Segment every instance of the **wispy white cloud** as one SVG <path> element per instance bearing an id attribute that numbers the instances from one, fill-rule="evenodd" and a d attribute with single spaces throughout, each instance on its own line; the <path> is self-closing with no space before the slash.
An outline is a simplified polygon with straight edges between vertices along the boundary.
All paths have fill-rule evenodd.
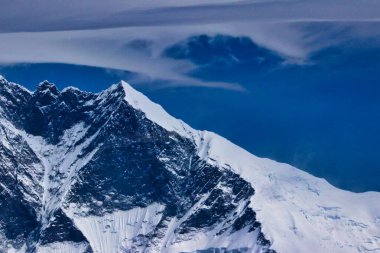
<path id="1" fill-rule="evenodd" d="M 221 33 L 236 36 L 249 36 L 255 43 L 272 50 L 294 61 L 303 62 L 310 53 L 323 47 L 354 36 L 377 38 L 380 33 L 380 27 L 372 25 L 380 21 L 380 2 L 373 0 L 358 1 L 354 0 L 311 1 L 307 0 L 293 1 L 248 1 L 224 0 L 176 1 L 172 0 L 158 1 L 141 0 L 137 1 L 113 0 L 109 1 L 91 0 L 78 1 L 42 0 L 35 1 L 21 0 L 8 1 L 0 0 L 2 2 L 0 10 L 0 63 L 6 64 L 23 63 L 67 63 L 126 70 L 140 74 L 140 78 L 167 80 L 168 85 L 190 85 L 242 90 L 238 84 L 205 82 L 186 75 L 196 67 L 190 61 L 170 59 L 162 56 L 162 50 L 171 45 L 190 36 L 204 33 L 211 35 Z M 132 47 L 130 43 L 137 39 L 150 41 L 150 50 L 146 51 Z"/>
<path id="2" fill-rule="evenodd" d="M 169 25 L 192 24 L 228 23 L 237 21 L 252 22 L 347 22 L 353 21 L 357 22 L 380 21 L 380 2 L 376 0 L 366 0 L 362 1 L 354 0 L 324 0 L 314 1 L 304 0 L 286 1 L 282 0 L 272 1 L 240 1 L 228 0 L 174 1 L 170 0 L 158 1 L 141 0 L 137 1 L 113 0 L 108 1 L 92 0 L 75 1 L 47 0 L 32 1 L 26 0 L 16 0 L 9 2 L 3 3 L 0 12 L 0 31 L 5 32 L 30 31 L 43 31 L 97 29 L 121 27 L 152 26 Z"/>
<path id="3" fill-rule="evenodd" d="M 139 30 L 123 29 L 90 30 L 84 31 L 44 32 L 0 34 L 0 63 L 5 64 L 28 63 L 61 63 L 74 64 L 131 71 L 141 75 L 136 81 L 147 80 L 165 80 L 167 87 L 176 86 L 193 86 L 230 89 L 240 91 L 244 90 L 240 85 L 232 83 L 214 82 L 207 82 L 190 77 L 186 75 L 197 67 L 190 62 L 185 60 L 179 60 L 167 58 L 156 52 L 157 48 L 151 48 L 155 51 L 144 52 L 129 45 L 137 38 L 142 38 L 154 41 L 156 34 L 147 32 L 147 36 L 140 36 Z"/>

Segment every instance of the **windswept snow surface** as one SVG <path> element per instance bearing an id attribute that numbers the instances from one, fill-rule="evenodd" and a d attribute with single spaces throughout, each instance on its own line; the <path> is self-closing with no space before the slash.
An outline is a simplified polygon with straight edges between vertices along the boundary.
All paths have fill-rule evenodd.
<path id="1" fill-rule="evenodd" d="M 202 132 L 201 141 L 199 146 L 205 159 L 217 165 L 230 167 L 255 187 L 256 193 L 252 198 L 251 206 L 256 212 L 258 220 L 262 223 L 263 232 L 269 240 L 273 242 L 272 248 L 280 252 L 367 252 L 380 252 L 380 223 L 378 219 L 380 212 L 380 196 L 379 192 L 354 193 L 337 189 L 324 180 L 310 175 L 289 165 L 266 159 L 256 157 L 225 139 L 215 134 L 208 132 Z"/>
<path id="2" fill-rule="evenodd" d="M 122 82 L 126 94 L 125 100 L 136 109 L 145 113 L 146 117 L 169 131 L 175 131 L 184 137 L 194 140 L 198 148 L 198 155 L 208 163 L 225 168 L 230 168 L 251 184 L 256 191 L 251 200 L 250 206 L 256 212 L 258 221 L 262 223 L 263 232 L 268 240 L 272 242 L 272 248 L 278 252 L 310 252 L 321 253 L 380 252 L 380 192 L 353 193 L 336 188 L 323 179 L 317 178 L 290 165 L 276 162 L 272 160 L 257 157 L 253 155 L 222 137 L 207 131 L 197 131 L 171 116 L 160 106 L 154 103 L 126 83 Z"/>
<path id="3" fill-rule="evenodd" d="M 145 252 L 146 248 L 135 246 L 143 243 L 144 237 L 152 233 L 161 219 L 165 206 L 155 203 L 145 208 L 135 208 L 125 211 L 117 211 L 100 216 L 86 216 L 77 211 L 81 209 L 74 205 L 66 210 L 67 215 L 74 220 L 75 225 L 82 231 L 89 242 L 94 252 L 102 253 L 117 252 L 129 252 L 131 249 L 137 252 Z M 248 227 L 232 234 L 228 231 L 221 236 L 216 236 L 221 227 L 216 227 L 212 230 L 207 232 L 197 231 L 185 235 L 187 238 L 178 239 L 174 233 L 178 226 L 187 219 L 189 215 L 193 214 L 194 210 L 192 208 L 189 213 L 180 219 L 174 218 L 167 223 L 168 227 L 165 239 L 162 244 L 150 249 L 150 252 L 164 252 L 168 253 L 189 252 L 196 252 L 200 249 L 220 248 L 233 249 L 248 249 L 253 253 L 259 253 L 261 249 L 256 243 L 256 239 L 258 235 L 257 230 L 253 231 L 248 231 Z M 244 244 L 244 248 L 240 247 Z"/>
<path id="4" fill-rule="evenodd" d="M 145 208 L 138 207 L 127 211 L 117 211 L 100 216 L 81 216 L 81 213 L 76 212 L 78 209 L 73 203 L 68 210 L 66 210 L 68 216 L 73 219 L 75 224 L 83 233 L 88 240 L 94 252 L 101 253 L 120 252 L 124 252 L 133 248 L 138 242 L 138 235 L 146 235 L 152 232 L 161 219 L 164 206 L 157 204 L 153 204 Z M 145 249 L 139 249 L 143 251 Z"/>
<path id="5" fill-rule="evenodd" d="M 56 243 L 52 243 L 42 246 L 38 247 L 37 252 L 38 253 L 83 253 L 87 250 L 87 245 L 82 243 L 64 242 L 54 242 Z"/>

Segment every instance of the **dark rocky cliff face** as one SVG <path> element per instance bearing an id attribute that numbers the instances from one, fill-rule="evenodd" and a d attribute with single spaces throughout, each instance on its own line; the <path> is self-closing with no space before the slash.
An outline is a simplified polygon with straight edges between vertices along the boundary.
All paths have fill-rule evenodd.
<path id="1" fill-rule="evenodd" d="M 137 207 L 145 208 L 157 202 L 164 207 L 158 221 L 149 232 L 135 235 L 130 248 L 126 247 L 119 252 L 165 252 L 165 248 L 176 243 L 189 240 L 198 232 L 214 231 L 214 237 L 226 237 L 242 231 L 250 235 L 255 248 L 244 245 L 229 252 L 274 252 L 261 232 L 261 224 L 256 220 L 254 211 L 248 207 L 250 198 L 255 192 L 252 186 L 228 168 L 220 168 L 209 164 L 198 157 L 196 144 L 190 139 L 184 137 L 175 132 L 170 132 L 146 118 L 144 112 L 135 109 L 124 99 L 125 91 L 121 85 L 116 85 L 97 95 L 69 88 L 59 92 L 53 84 L 42 82 L 33 94 L 19 86 L 2 79 L 0 83 L 0 242 L 0 252 L 6 252 L 12 248 L 37 253 L 39 248 L 58 242 L 85 245 L 80 252 L 95 252 L 90 239 L 82 229 L 76 225 L 72 215 L 80 217 L 102 217 L 117 211 L 127 211 Z M 227 252 L 222 246 L 215 245 L 209 248 L 198 248 L 199 252 Z M 177 239 L 168 242 L 168 233 Z M 170 226 L 176 220 L 175 230 Z M 111 249 L 107 252 L 117 252 Z"/>

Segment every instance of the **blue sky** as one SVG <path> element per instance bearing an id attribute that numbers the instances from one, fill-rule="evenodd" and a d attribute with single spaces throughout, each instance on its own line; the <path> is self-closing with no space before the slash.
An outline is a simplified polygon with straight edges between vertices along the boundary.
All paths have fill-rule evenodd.
<path id="1" fill-rule="evenodd" d="M 41 0 L 41 8 L 29 10 L 29 1 L 16 1 L 0 10 L 0 74 L 31 89 L 39 82 L 46 79 L 55 83 L 61 88 L 72 85 L 91 91 L 99 91 L 123 78 L 160 104 L 175 116 L 183 119 L 196 128 L 212 130 L 224 136 L 255 154 L 291 164 L 326 179 L 337 186 L 354 191 L 379 190 L 380 166 L 377 161 L 380 156 L 380 73 L 380 29 L 378 25 L 380 4 L 375 1 L 318 1 L 216 1 L 207 0 L 194 3 L 190 1 L 133 2 L 115 1 L 105 4 L 99 1 L 77 3 L 61 6 L 59 1 L 54 4 Z M 282 11 L 285 6 L 289 12 Z"/>

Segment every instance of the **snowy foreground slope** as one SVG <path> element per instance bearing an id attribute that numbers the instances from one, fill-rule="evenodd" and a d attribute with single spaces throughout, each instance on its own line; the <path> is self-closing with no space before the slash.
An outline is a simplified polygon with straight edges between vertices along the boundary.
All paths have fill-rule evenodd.
<path id="1" fill-rule="evenodd" d="M 380 252 L 380 193 L 372 192 L 356 194 L 335 188 L 322 179 L 316 178 L 291 166 L 255 156 L 214 133 L 194 130 L 183 122 L 172 117 L 156 104 L 124 82 L 113 86 L 98 94 L 87 93 L 74 88 L 68 88 L 61 91 L 48 82 L 41 83 L 34 93 L 0 78 L 0 252 L 180 252 L 329 252 L 333 253 L 368 252 Z"/>

